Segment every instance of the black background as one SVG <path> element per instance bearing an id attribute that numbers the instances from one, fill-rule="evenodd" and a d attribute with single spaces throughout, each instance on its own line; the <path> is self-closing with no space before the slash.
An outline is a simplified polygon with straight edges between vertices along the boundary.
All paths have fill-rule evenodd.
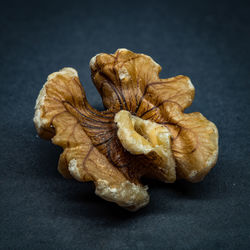
<path id="1" fill-rule="evenodd" d="M 100 1 L 46 1 L 20 2 L 6 1 L 0 5 L 0 60 L 0 107 L 1 111 L 0 124 L 1 209 L 0 248 L 5 249 L 145 249 L 250 249 L 250 165 L 250 96 L 249 74 L 250 70 L 250 32 L 249 3 L 241 1 L 117 1 L 112 2 Z M 102 102 L 90 80 L 89 59 L 99 52 L 113 53 L 117 48 L 124 48 L 151 55 L 162 67 L 161 78 L 183 74 L 190 77 L 196 89 L 196 96 L 192 106 L 186 112 L 199 111 L 218 126 L 220 137 L 220 151 L 217 165 L 201 183 L 193 184 L 182 181 L 170 185 L 149 181 L 151 200 L 147 207 L 135 213 L 130 213 L 95 196 L 92 184 L 83 184 L 76 181 L 63 179 L 56 170 L 61 149 L 38 138 L 32 122 L 35 100 L 48 74 L 68 65 L 77 69 L 90 102 L 95 108 L 102 109 Z"/>

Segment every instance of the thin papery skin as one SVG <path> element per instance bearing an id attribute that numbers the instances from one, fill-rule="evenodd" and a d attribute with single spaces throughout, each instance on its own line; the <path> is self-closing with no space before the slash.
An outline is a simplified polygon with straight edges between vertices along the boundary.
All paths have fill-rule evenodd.
<path id="1" fill-rule="evenodd" d="M 168 166 L 162 169 L 162 158 L 155 153 L 146 155 L 136 155 L 129 153 L 127 149 L 122 146 L 121 141 L 117 134 L 117 125 L 114 120 L 117 113 L 122 110 L 127 110 L 133 115 L 166 127 L 171 134 L 171 150 L 175 163 L 177 177 L 196 182 L 202 180 L 216 162 L 218 154 L 218 134 L 216 126 L 199 113 L 184 114 L 184 109 L 191 105 L 194 95 L 194 88 L 189 78 L 185 76 L 179 76 L 167 79 L 159 79 L 160 66 L 149 56 L 134 53 L 125 49 L 121 49 L 112 54 L 99 54 L 91 59 L 90 64 L 92 79 L 100 94 L 107 110 L 100 112 L 91 107 L 87 101 L 84 90 L 79 80 L 76 70 L 69 68 L 65 68 L 49 76 L 37 99 L 34 121 L 38 134 L 45 139 L 51 139 L 54 144 L 61 146 L 64 150 L 59 159 L 58 170 L 63 176 L 68 178 L 73 177 L 79 181 L 93 181 L 96 186 L 96 194 L 105 199 L 114 202 L 127 209 L 134 211 L 146 205 L 149 201 L 149 197 L 145 187 L 140 182 L 140 177 L 145 176 L 167 182 L 175 182 L 176 176 L 172 175 L 170 180 L 168 173 Z"/>

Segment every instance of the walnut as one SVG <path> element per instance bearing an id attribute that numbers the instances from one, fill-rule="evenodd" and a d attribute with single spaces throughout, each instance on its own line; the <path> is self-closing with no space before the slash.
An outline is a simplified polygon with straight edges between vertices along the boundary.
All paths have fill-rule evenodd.
<path id="1" fill-rule="evenodd" d="M 98 111 L 89 105 L 83 88 L 79 80 L 76 70 L 69 68 L 65 68 L 48 76 L 48 79 L 41 90 L 36 103 L 34 121 L 38 134 L 45 139 L 51 139 L 54 144 L 61 146 L 64 150 L 59 159 L 58 170 L 66 178 L 73 177 L 79 181 L 93 181 L 96 187 L 95 193 L 106 200 L 114 202 L 128 210 L 135 211 L 149 203 L 148 189 L 139 182 L 142 176 L 158 179 L 165 182 L 174 182 L 178 177 L 193 182 L 201 181 L 215 164 L 218 156 L 218 134 L 216 126 L 198 112 L 187 114 L 183 113 L 184 109 L 191 105 L 194 95 L 194 88 L 189 78 L 181 75 L 167 79 L 159 79 L 160 66 L 150 57 L 143 54 L 137 54 L 125 49 L 119 49 L 113 54 L 99 54 L 91 59 L 90 64 L 92 79 L 101 96 L 106 110 Z"/>

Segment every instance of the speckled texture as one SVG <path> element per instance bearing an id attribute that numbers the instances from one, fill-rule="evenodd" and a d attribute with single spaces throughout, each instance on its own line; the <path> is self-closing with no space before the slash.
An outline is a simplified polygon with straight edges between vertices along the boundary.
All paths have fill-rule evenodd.
<path id="1" fill-rule="evenodd" d="M 0 102 L 1 106 L 0 137 L 0 164 L 1 168 L 0 189 L 1 200 L 0 249 L 183 249 L 249 249 L 250 213 L 250 167 L 250 131 L 250 89 L 249 74 L 250 62 L 249 3 L 241 1 L 151 1 L 123 1 L 119 3 L 103 1 L 57 1 L 23 2 L 5 1 L 0 7 L 0 61 Z M 152 56 L 156 62 L 163 66 L 162 78 L 180 74 L 189 75 L 196 90 L 195 99 L 189 111 L 199 111 L 216 124 L 220 133 L 220 151 L 217 165 L 201 183 L 195 184 L 182 181 L 174 184 L 162 184 L 158 182 L 147 182 L 151 195 L 151 200 L 148 206 L 132 214 L 113 204 L 106 202 L 94 195 L 94 185 L 63 179 L 57 171 L 57 161 L 61 150 L 53 145 L 36 137 L 36 133 L 32 120 L 36 98 L 48 74 L 64 67 L 71 66 L 77 69 L 90 103 L 95 107 L 101 109 L 101 101 L 90 79 L 89 60 L 96 54 L 104 51 L 111 53 L 123 47 Z"/>

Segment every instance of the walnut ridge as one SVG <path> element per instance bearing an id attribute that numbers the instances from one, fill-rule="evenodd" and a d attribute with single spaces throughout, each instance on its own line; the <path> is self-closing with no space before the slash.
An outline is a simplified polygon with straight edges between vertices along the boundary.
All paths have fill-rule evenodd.
<path id="1" fill-rule="evenodd" d="M 37 131 L 41 138 L 51 139 L 54 144 L 61 146 L 64 150 L 59 159 L 58 170 L 64 177 L 69 178 L 73 177 L 79 181 L 93 181 L 96 187 L 95 193 L 106 200 L 114 202 L 128 210 L 135 211 L 149 203 L 148 189 L 139 182 L 142 176 L 158 179 L 165 182 L 172 182 L 181 178 L 193 182 L 201 181 L 204 177 L 216 163 L 218 154 L 218 132 L 215 125 L 198 112 L 187 114 L 183 113 L 184 109 L 191 105 L 194 95 L 194 88 L 189 78 L 181 75 L 167 79 L 160 79 L 159 74 L 161 67 L 150 57 L 143 54 L 137 54 L 125 49 L 119 49 L 113 54 L 98 54 L 90 60 L 91 76 L 94 83 L 102 98 L 106 111 L 98 111 L 89 105 L 83 88 L 79 80 L 77 72 L 72 68 L 65 68 L 48 76 L 48 80 L 44 85 L 36 101 L 34 121 Z"/>

